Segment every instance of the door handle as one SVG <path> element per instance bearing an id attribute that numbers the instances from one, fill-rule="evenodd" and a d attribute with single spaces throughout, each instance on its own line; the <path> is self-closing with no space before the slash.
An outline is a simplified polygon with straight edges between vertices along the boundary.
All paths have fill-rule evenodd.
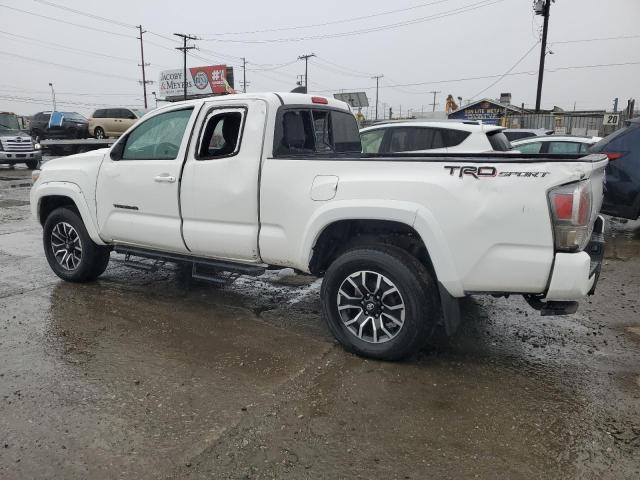
<path id="1" fill-rule="evenodd" d="M 176 177 L 168 174 L 162 174 L 155 177 L 154 176 L 154 181 L 164 183 L 173 183 L 176 181 Z"/>

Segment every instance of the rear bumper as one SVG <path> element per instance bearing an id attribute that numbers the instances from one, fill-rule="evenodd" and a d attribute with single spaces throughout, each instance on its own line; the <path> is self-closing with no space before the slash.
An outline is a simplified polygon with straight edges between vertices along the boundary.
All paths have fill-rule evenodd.
<path id="1" fill-rule="evenodd" d="M 604 218 L 598 215 L 590 242 L 585 250 L 577 253 L 556 253 L 550 284 L 544 300 L 550 301 L 574 301 L 594 293 L 600 272 L 604 254 Z"/>
<path id="2" fill-rule="evenodd" d="M 34 151 L 18 152 L 8 151 L 0 151 L 0 163 L 9 164 L 19 163 L 23 163 L 27 161 L 35 160 L 40 161 L 42 157 L 42 153 L 40 150 Z"/>

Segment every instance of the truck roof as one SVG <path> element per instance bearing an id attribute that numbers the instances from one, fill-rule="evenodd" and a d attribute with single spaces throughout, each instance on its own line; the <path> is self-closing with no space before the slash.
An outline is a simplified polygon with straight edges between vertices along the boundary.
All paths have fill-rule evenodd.
<path id="1" fill-rule="evenodd" d="M 245 93 L 220 96 L 215 96 L 171 103 L 159 108 L 162 109 L 167 108 L 173 105 L 183 104 L 184 105 L 199 105 L 205 102 L 217 101 L 222 102 L 231 100 L 252 99 L 262 99 L 274 104 L 291 105 L 325 105 L 335 108 L 350 111 L 350 107 L 347 103 L 328 96 L 305 94 L 286 92 L 259 92 L 255 93 Z"/>

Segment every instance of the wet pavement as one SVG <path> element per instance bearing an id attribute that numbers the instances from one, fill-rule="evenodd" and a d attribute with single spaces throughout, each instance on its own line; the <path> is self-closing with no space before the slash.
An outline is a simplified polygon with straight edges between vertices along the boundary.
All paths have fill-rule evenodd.
<path id="1" fill-rule="evenodd" d="M 477 297 L 464 302 L 465 323 L 456 337 L 400 364 L 369 361 L 345 353 L 333 340 L 319 317 L 319 280 L 283 269 L 256 279 L 242 278 L 222 289 L 190 281 L 180 270 L 171 267 L 152 274 L 129 269 L 114 254 L 108 271 L 95 284 L 65 284 L 50 272 L 42 252 L 40 227 L 28 216 L 29 171 L 0 167 L 0 478 L 5 479 L 305 478 L 458 479 L 583 478 L 640 479 L 640 223 L 609 222 L 607 258 L 596 295 L 583 302 L 577 314 L 565 317 L 541 317 L 518 298 Z"/>

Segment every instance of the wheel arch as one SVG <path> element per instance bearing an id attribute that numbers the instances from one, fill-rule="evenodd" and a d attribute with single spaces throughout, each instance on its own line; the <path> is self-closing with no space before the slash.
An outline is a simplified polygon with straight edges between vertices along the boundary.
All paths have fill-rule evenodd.
<path id="1" fill-rule="evenodd" d="M 85 198 L 81 190 L 78 185 L 66 182 L 51 182 L 38 186 L 32 194 L 31 202 L 33 215 L 42 226 L 48 215 L 57 208 L 64 207 L 68 207 L 76 211 L 80 216 L 91 239 L 98 245 L 105 245 L 98 233 L 97 227 Z"/>
<path id="2" fill-rule="evenodd" d="M 341 249 L 359 236 L 367 235 L 373 239 L 382 236 L 386 238 L 393 237 L 389 243 L 396 243 L 414 254 L 423 255 L 419 260 L 432 271 L 438 281 L 451 296 L 456 297 L 464 297 L 464 290 L 456 271 L 452 254 L 447 244 L 445 237 L 432 213 L 424 207 L 409 202 L 391 201 L 377 201 L 365 206 L 343 205 L 336 208 L 328 208 L 311 218 L 307 226 L 301 254 L 302 263 L 310 273 L 321 274 L 332 260 L 340 253 Z"/>

